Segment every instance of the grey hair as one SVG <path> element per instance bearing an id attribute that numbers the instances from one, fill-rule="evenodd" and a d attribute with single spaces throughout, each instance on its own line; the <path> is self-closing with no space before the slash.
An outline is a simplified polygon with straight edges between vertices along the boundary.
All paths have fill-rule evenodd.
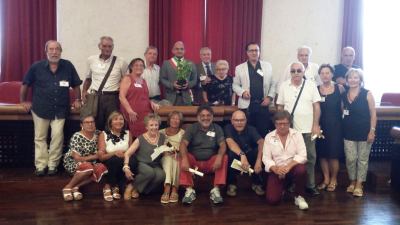
<path id="1" fill-rule="evenodd" d="M 312 51 L 311 47 L 304 45 L 302 46 L 297 49 L 297 53 L 299 53 L 300 50 L 307 49 L 310 57 L 312 55 Z"/>
<path id="2" fill-rule="evenodd" d="M 221 65 L 223 65 L 227 67 L 227 69 L 229 69 L 229 65 L 228 61 L 224 60 L 218 60 L 216 63 L 215 67 L 217 68 L 218 67 Z"/>
<path id="3" fill-rule="evenodd" d="M 48 40 L 45 44 L 45 52 L 47 52 L 48 48 L 48 46 L 49 44 L 54 42 L 58 44 L 59 47 L 61 52 L 62 52 L 62 47 L 60 43 L 58 41 L 54 40 Z"/>
<path id="4" fill-rule="evenodd" d="M 350 76 L 355 73 L 359 76 L 360 80 L 360 86 L 363 87 L 364 87 L 364 73 L 362 69 L 356 68 L 350 68 L 345 75 L 346 82 L 348 82 L 348 80 L 349 76 Z"/>

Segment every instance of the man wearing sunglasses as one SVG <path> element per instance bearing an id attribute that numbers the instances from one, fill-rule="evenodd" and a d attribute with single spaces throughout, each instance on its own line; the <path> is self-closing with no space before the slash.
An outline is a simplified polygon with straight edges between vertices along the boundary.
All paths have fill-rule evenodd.
<path id="1" fill-rule="evenodd" d="M 302 62 L 293 62 L 290 66 L 291 79 L 284 81 L 281 85 L 278 96 L 277 103 L 277 108 L 279 111 L 286 110 L 290 112 L 293 119 L 293 128 L 298 132 L 302 133 L 307 151 L 307 161 L 306 165 L 307 173 L 307 179 L 306 192 L 314 196 L 319 194 L 315 187 L 315 183 L 314 170 L 316 159 L 315 140 L 315 136 L 320 135 L 321 131 L 319 126 L 320 110 L 320 104 L 321 98 L 315 83 L 304 78 L 304 73 L 305 69 Z"/>

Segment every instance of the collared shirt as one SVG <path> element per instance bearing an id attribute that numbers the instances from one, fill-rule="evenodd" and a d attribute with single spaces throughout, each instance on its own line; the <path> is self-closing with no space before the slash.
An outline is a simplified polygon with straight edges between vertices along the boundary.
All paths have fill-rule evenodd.
<path id="1" fill-rule="evenodd" d="M 50 69 L 48 60 L 44 60 L 34 63 L 30 68 L 23 80 L 24 85 L 32 86 L 33 88 L 32 110 L 40 117 L 45 119 L 66 118 L 68 114 L 70 107 L 69 88 L 78 86 L 82 83 L 73 64 L 69 60 L 60 59 L 57 70 L 53 73 Z"/>
<path id="2" fill-rule="evenodd" d="M 188 148 L 188 152 L 194 155 L 197 160 L 203 161 L 207 160 L 218 153 L 219 145 L 221 142 L 225 141 L 224 134 L 222 129 L 218 124 L 212 123 L 209 128 L 205 131 L 201 129 L 201 125 L 197 122 L 188 127 L 185 132 L 183 139 L 189 142 Z"/>
<path id="3" fill-rule="evenodd" d="M 232 124 L 229 124 L 225 126 L 224 130 L 225 134 L 225 138 L 232 138 L 239 146 L 241 150 L 242 151 L 246 153 L 251 151 L 253 150 L 257 150 L 258 143 L 257 142 L 262 138 L 257 131 L 256 128 L 250 125 L 246 125 L 246 126 L 243 131 L 239 133 L 233 126 Z"/>
<path id="4" fill-rule="evenodd" d="M 143 79 L 146 80 L 147 86 L 148 84 L 149 93 L 149 97 L 151 98 L 155 96 L 159 96 L 160 94 L 159 78 L 160 76 L 160 68 L 158 65 L 154 64 L 153 65 L 152 67 L 146 66 L 142 75 Z"/>
<path id="5" fill-rule="evenodd" d="M 263 100 L 264 96 L 263 89 L 263 75 L 262 77 L 259 73 L 259 71 L 263 71 L 262 70 L 259 60 L 257 63 L 255 69 L 253 66 L 250 62 L 250 61 L 247 62 L 249 75 L 250 83 L 250 91 L 251 101 L 258 101 Z"/>
<path id="6" fill-rule="evenodd" d="M 91 90 L 98 90 L 111 64 L 112 59 L 114 55 L 112 55 L 106 60 L 101 59 L 99 55 L 94 55 L 89 57 L 87 61 L 87 65 L 86 78 L 90 78 L 92 81 L 88 92 Z M 118 91 L 119 89 L 120 81 L 127 72 L 128 65 L 121 57 L 117 57 L 116 61 L 109 77 L 108 78 L 102 91 Z"/>
<path id="7" fill-rule="evenodd" d="M 294 129 L 302 133 L 310 133 L 312 129 L 313 121 L 313 103 L 321 101 L 321 98 L 315 83 L 307 80 L 302 80 L 305 82 L 304 87 L 295 110 L 293 120 Z M 277 101 L 277 104 L 283 105 L 285 110 L 289 111 L 291 113 L 293 110 L 294 105 L 298 96 L 302 85 L 296 86 L 292 84 L 291 80 L 287 80 L 281 85 Z"/>
<path id="8" fill-rule="evenodd" d="M 265 166 L 265 170 L 269 173 L 272 166 L 285 166 L 293 160 L 303 165 L 307 160 L 307 153 L 305 143 L 302 134 L 291 128 L 289 128 L 289 133 L 284 147 L 280 139 L 275 130 L 269 133 L 265 138 L 263 149 L 263 153 L 262 160 Z"/>

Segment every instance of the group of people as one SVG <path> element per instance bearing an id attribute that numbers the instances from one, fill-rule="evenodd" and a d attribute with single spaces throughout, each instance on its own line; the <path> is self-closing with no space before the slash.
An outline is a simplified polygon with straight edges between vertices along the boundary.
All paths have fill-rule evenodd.
<path id="1" fill-rule="evenodd" d="M 209 197 L 216 204 L 224 202 L 219 189 L 226 184 L 227 196 L 237 196 L 236 170 L 229 166 L 237 159 L 242 170 L 252 175 L 252 190 L 258 195 L 264 195 L 271 204 L 278 204 L 285 186 L 289 185 L 289 190 L 295 193 L 295 204 L 301 209 L 308 209 L 303 193 L 318 195 L 321 190 L 333 191 L 337 188 L 338 159 L 345 153 L 347 169 L 350 181 L 347 191 L 356 196 L 363 196 L 363 183 L 366 179 L 369 152 L 375 136 L 376 116 L 373 96 L 364 86 L 362 70 L 353 64 L 355 55 L 354 49 L 348 46 L 342 50 L 342 63 L 333 67 L 328 64 L 318 65 L 309 61 L 312 51 L 308 46 L 301 46 L 297 52 L 298 61 L 290 64 L 278 81 L 272 77 L 272 67 L 270 63 L 260 60 L 260 49 L 258 43 L 249 43 L 246 47 L 247 61 L 235 67 L 235 76 L 228 76 L 229 63 L 224 60 L 211 63 L 211 48 L 205 47 L 200 50 L 201 63 L 197 65 L 184 58 L 185 49 L 182 41 L 176 42 L 172 49 L 173 57 L 165 61 L 161 67 L 155 64 L 158 52 L 156 47 L 150 46 L 145 50 L 144 59 L 135 58 L 128 65 L 123 59 L 112 54 L 114 43 L 111 37 L 103 36 L 98 45 L 101 54 L 88 57 L 86 75 L 81 96 L 80 87 L 81 81 L 72 63 L 61 58 L 62 47 L 58 41 L 49 40 L 44 47 L 48 58 L 33 64 L 25 76 L 21 90 L 21 103 L 27 111 L 31 111 L 34 123 L 35 141 L 35 172 L 36 176 L 55 175 L 62 156 L 63 127 L 70 108 L 69 91 L 72 87 L 76 98 L 72 106 L 79 109 L 87 100 L 89 95 L 96 94 L 99 98 L 96 115 L 81 115 L 81 130 L 72 136 L 68 152 L 64 155 L 64 167 L 73 177 L 63 190 L 63 198 L 67 201 L 83 199 L 79 187 L 91 181 L 99 182 L 104 177 L 103 195 L 106 202 L 121 198 L 120 189 L 124 189 L 123 199 L 138 198 L 141 193 L 148 194 L 164 184 L 164 189 L 160 202 L 165 203 L 178 201 L 178 187 L 183 186 L 186 190 L 181 202 L 191 204 L 196 198 L 192 170 L 215 174 L 214 184 Z M 191 105 L 198 104 L 197 116 L 198 122 L 190 125 L 186 130 L 182 130 L 183 116 L 179 111 L 169 114 L 167 128 L 160 130 L 160 118 L 153 111 L 164 105 Z M 223 129 L 213 121 L 213 105 L 236 105 L 240 109 L 232 114 L 231 122 Z M 318 152 L 324 180 L 316 186 L 314 175 Z M 171 150 L 153 159 L 152 155 L 160 146 L 169 146 Z M 28 87 L 33 87 L 32 104 L 26 100 Z M 47 133 L 51 126 L 51 139 L 49 148 L 47 144 Z M 272 115 L 269 107 L 275 102 L 276 113 Z M 263 169 L 268 173 L 265 188 Z M 160 88 L 164 88 L 164 100 Z"/>

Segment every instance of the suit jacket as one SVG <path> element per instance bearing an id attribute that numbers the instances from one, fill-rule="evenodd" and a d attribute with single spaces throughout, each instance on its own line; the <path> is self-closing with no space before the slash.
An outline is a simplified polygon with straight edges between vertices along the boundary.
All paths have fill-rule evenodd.
<path id="1" fill-rule="evenodd" d="M 160 75 L 160 80 L 162 84 L 165 88 L 165 98 L 173 104 L 174 104 L 176 99 L 177 93 L 173 86 L 173 83 L 177 80 L 176 75 L 176 68 L 174 68 L 171 64 L 170 60 L 165 60 L 161 68 Z M 185 59 L 187 61 L 192 64 L 192 70 L 188 77 L 188 89 L 180 91 L 182 92 L 182 96 L 185 103 L 185 104 L 190 105 L 192 101 L 192 98 L 190 92 L 190 88 L 193 88 L 197 83 L 197 74 L 195 64 L 192 62 Z"/>
<path id="2" fill-rule="evenodd" d="M 235 67 L 235 76 L 233 80 L 233 91 L 239 96 L 238 105 L 239 109 L 247 109 L 250 104 L 250 100 L 243 99 L 242 96 L 243 92 L 247 90 L 250 91 L 250 81 L 247 61 Z M 276 83 L 272 76 L 272 67 L 270 63 L 264 61 L 260 61 L 261 68 L 263 73 L 263 85 L 264 97 L 270 96 L 268 97 L 274 98 L 275 94 L 275 89 Z"/>
<path id="3" fill-rule="evenodd" d="M 202 62 L 198 63 L 200 64 L 196 64 L 197 75 L 197 79 L 198 85 L 195 85 L 200 88 L 201 88 L 200 76 L 203 74 L 204 76 L 206 73 L 206 72 L 203 66 Z M 215 63 L 211 63 L 211 67 L 210 68 L 213 75 L 215 75 Z"/>

